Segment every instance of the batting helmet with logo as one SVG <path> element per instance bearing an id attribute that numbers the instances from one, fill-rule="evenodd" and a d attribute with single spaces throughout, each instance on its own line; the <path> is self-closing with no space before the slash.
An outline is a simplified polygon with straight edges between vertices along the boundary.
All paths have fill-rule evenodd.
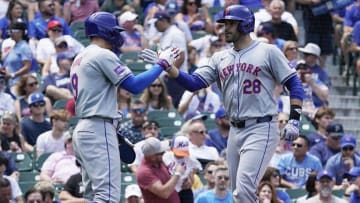
<path id="1" fill-rule="evenodd" d="M 249 33 L 254 31 L 254 28 L 255 20 L 253 12 L 248 8 L 244 6 L 240 5 L 232 5 L 224 9 L 223 17 L 217 20 L 218 23 L 223 23 L 228 20 L 240 21 L 239 22 L 238 30 L 241 32 L 245 33 Z"/>
<path id="2" fill-rule="evenodd" d="M 117 48 L 121 46 L 124 42 L 124 40 L 121 35 L 120 32 L 124 30 L 122 27 L 120 27 L 115 16 L 110 13 L 106 12 L 96 12 L 89 16 L 85 21 L 85 33 L 87 37 L 93 37 L 95 36 L 100 37 L 104 39 L 117 47 Z"/>

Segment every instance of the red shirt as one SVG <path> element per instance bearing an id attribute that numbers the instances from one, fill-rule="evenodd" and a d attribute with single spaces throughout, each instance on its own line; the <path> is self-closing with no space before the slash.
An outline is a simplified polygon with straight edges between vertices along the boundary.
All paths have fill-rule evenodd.
<path id="1" fill-rule="evenodd" d="M 138 168 L 137 174 L 136 176 L 138 185 L 139 185 L 142 192 L 143 198 L 145 203 L 180 203 L 180 200 L 178 194 L 174 189 L 173 193 L 170 195 L 168 199 L 163 199 L 160 197 L 154 194 L 150 191 L 148 189 L 152 184 L 159 180 L 160 180 L 162 184 L 166 184 L 167 181 L 169 181 L 171 177 L 165 165 L 165 164 L 162 163 L 159 168 L 146 162 L 144 158 Z"/>

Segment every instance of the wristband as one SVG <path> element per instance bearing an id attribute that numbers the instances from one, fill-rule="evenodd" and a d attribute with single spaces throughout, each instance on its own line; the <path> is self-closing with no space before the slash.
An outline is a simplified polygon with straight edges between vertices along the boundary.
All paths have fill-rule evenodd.
<path id="1" fill-rule="evenodd" d="M 294 119 L 292 120 L 298 120 L 299 122 L 302 111 L 302 107 L 298 105 L 291 105 L 290 109 L 290 113 L 289 118 L 290 120 Z"/>
<path id="2" fill-rule="evenodd" d="M 164 69 L 162 70 L 167 70 L 169 68 L 170 64 L 164 59 L 158 59 L 160 60 L 156 63 L 159 65 Z"/>

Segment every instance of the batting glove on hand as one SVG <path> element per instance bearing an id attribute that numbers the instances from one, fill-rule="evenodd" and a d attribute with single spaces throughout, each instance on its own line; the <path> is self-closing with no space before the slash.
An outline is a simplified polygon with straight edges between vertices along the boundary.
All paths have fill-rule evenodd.
<path id="1" fill-rule="evenodd" d="M 166 71 L 170 69 L 172 64 L 173 64 L 178 57 L 180 53 L 180 50 L 177 48 L 170 47 L 172 48 L 168 48 L 163 51 L 162 50 L 159 54 L 154 51 L 149 49 L 143 49 L 145 50 L 141 51 L 140 56 L 145 61 L 153 64 L 157 63 L 158 64 Z"/>
<path id="2" fill-rule="evenodd" d="M 285 139 L 287 141 L 292 141 L 296 139 L 299 135 L 299 126 L 300 124 L 298 120 L 297 120 L 292 119 L 288 121 L 288 122 L 285 126 L 283 130 L 281 131 L 280 135 L 281 139 Z"/>

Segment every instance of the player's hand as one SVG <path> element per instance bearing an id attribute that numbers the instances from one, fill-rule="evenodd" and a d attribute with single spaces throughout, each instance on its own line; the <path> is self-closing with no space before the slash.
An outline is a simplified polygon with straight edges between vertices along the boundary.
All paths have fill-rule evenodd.
<path id="1" fill-rule="evenodd" d="M 281 139 L 285 139 L 287 141 L 292 141 L 296 139 L 299 135 L 299 126 L 300 124 L 298 120 L 290 119 L 283 129 L 280 134 Z"/>
<path id="2" fill-rule="evenodd" d="M 159 53 L 159 61 L 156 63 L 158 64 L 166 71 L 170 70 L 171 68 L 171 67 L 179 56 L 180 55 L 180 51 L 178 48 L 170 47 Z"/>

